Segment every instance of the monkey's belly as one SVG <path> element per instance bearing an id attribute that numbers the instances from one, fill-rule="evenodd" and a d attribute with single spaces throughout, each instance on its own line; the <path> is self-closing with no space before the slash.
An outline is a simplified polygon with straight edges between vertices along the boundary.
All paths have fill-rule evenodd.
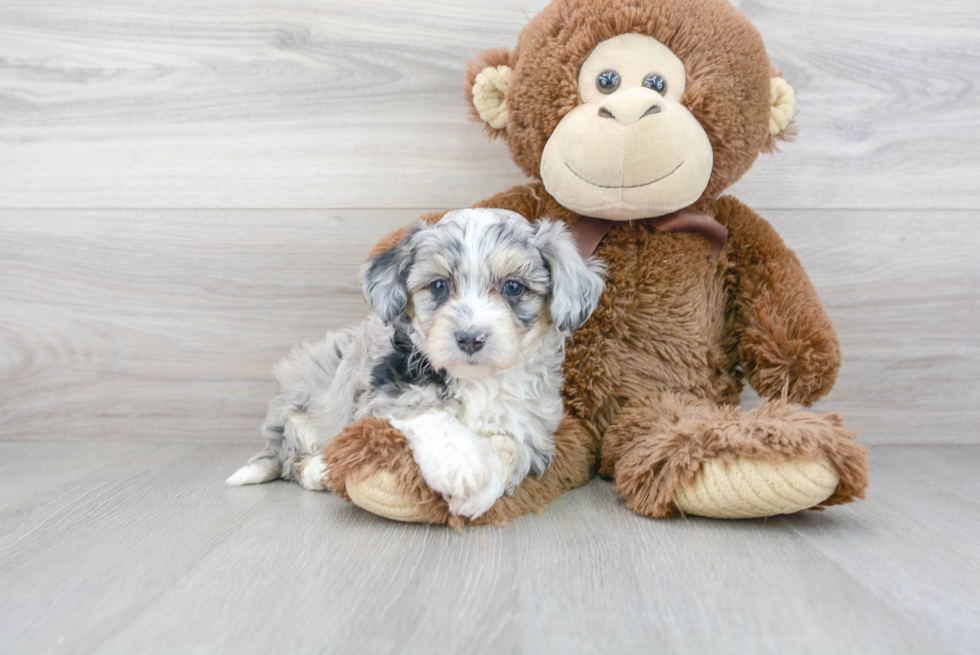
<path id="1" fill-rule="evenodd" d="M 607 287 L 599 308 L 582 330 L 575 335 L 569 349 L 565 368 L 569 384 L 565 397 L 588 398 L 599 407 L 615 398 L 628 399 L 646 392 L 662 390 L 691 391 L 720 400 L 730 397 L 737 384 L 730 374 L 731 364 L 722 346 L 725 326 L 724 262 L 710 259 L 706 242 L 696 234 L 663 234 L 617 224 L 596 253 L 608 263 Z M 604 390 L 601 398 L 596 389 Z"/>

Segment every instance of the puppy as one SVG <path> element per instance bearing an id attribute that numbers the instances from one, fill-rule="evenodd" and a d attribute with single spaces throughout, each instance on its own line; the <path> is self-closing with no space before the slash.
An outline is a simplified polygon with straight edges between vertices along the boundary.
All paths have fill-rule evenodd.
<path id="1" fill-rule="evenodd" d="M 268 445 L 226 481 L 231 486 L 260 483 L 280 477 L 296 481 L 308 489 L 322 490 L 325 471 L 319 451 L 348 425 L 366 416 L 385 418 L 405 435 L 426 483 L 446 498 L 452 513 L 473 519 L 488 510 L 501 495 L 513 492 L 528 474 L 542 475 L 555 453 L 554 435 L 563 414 L 561 366 L 566 338 L 594 312 L 604 287 L 602 263 L 579 256 L 572 235 L 561 222 L 541 221 L 533 224 L 517 213 L 496 209 L 466 209 L 448 213 L 437 225 L 415 224 L 398 244 L 367 262 L 362 272 L 363 288 L 374 315 L 356 326 L 299 346 L 274 369 L 277 388 L 262 429 Z"/>

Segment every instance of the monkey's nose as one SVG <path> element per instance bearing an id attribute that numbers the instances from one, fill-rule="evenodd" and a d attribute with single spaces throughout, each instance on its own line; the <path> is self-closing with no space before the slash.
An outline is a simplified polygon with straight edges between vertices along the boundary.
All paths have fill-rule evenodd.
<path id="1" fill-rule="evenodd" d="M 486 334 L 481 332 L 458 332 L 456 335 L 457 344 L 460 349 L 469 354 L 473 354 L 481 349 L 484 345 L 486 341 Z"/>
<path id="2" fill-rule="evenodd" d="M 632 107 L 625 106 L 619 108 L 619 114 L 614 114 L 610 108 L 604 105 L 599 108 L 598 112 L 598 116 L 602 118 L 609 118 L 626 125 L 633 123 L 647 116 L 658 114 L 662 112 L 663 108 L 659 102 L 655 102 L 640 113 Z"/>
<path id="3" fill-rule="evenodd" d="M 662 111 L 662 107 L 658 104 L 653 104 L 641 117 L 643 117 L 660 113 Z"/>

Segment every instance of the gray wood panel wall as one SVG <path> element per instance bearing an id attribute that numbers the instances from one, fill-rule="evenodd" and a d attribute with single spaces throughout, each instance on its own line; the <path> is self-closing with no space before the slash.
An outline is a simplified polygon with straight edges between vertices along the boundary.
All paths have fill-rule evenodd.
<path id="1" fill-rule="evenodd" d="M 464 62 L 485 47 L 508 46 L 545 0 L 500 0 L 492 4 L 442 0 L 173 0 L 5 0 L 0 6 L 0 440 L 254 440 L 271 386 L 270 367 L 294 343 L 357 319 L 366 312 L 356 281 L 356 266 L 378 237 L 429 209 L 467 205 L 524 180 L 501 142 L 489 143 L 468 119 L 460 95 Z M 774 62 L 798 90 L 800 136 L 775 156 L 764 156 L 732 191 L 768 218 L 799 254 L 839 329 L 846 360 L 837 387 L 819 409 L 842 412 L 866 443 L 979 443 L 980 433 L 980 16 L 975 0 L 747 0 L 737 3 L 759 26 Z"/>

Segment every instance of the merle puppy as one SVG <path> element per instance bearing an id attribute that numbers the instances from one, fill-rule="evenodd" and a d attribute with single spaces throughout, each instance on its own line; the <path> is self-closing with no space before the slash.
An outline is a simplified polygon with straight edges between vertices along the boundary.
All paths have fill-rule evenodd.
<path id="1" fill-rule="evenodd" d="M 566 338 L 592 314 L 604 287 L 602 263 L 580 257 L 568 228 L 556 221 L 529 222 L 517 213 L 496 209 L 468 209 L 450 212 L 434 227 L 419 222 L 393 247 L 369 261 L 363 269 L 363 288 L 374 315 L 358 325 L 298 346 L 273 371 L 278 385 L 262 429 L 268 445 L 226 481 L 230 485 L 256 484 L 281 477 L 315 490 L 323 489 L 324 467 L 319 451 L 347 425 L 365 416 L 386 418 L 407 437 L 426 484 L 446 497 L 452 513 L 473 519 L 488 510 L 503 493 L 511 493 L 529 473 L 541 475 L 556 452 L 553 437 L 563 413 L 561 366 Z"/>

